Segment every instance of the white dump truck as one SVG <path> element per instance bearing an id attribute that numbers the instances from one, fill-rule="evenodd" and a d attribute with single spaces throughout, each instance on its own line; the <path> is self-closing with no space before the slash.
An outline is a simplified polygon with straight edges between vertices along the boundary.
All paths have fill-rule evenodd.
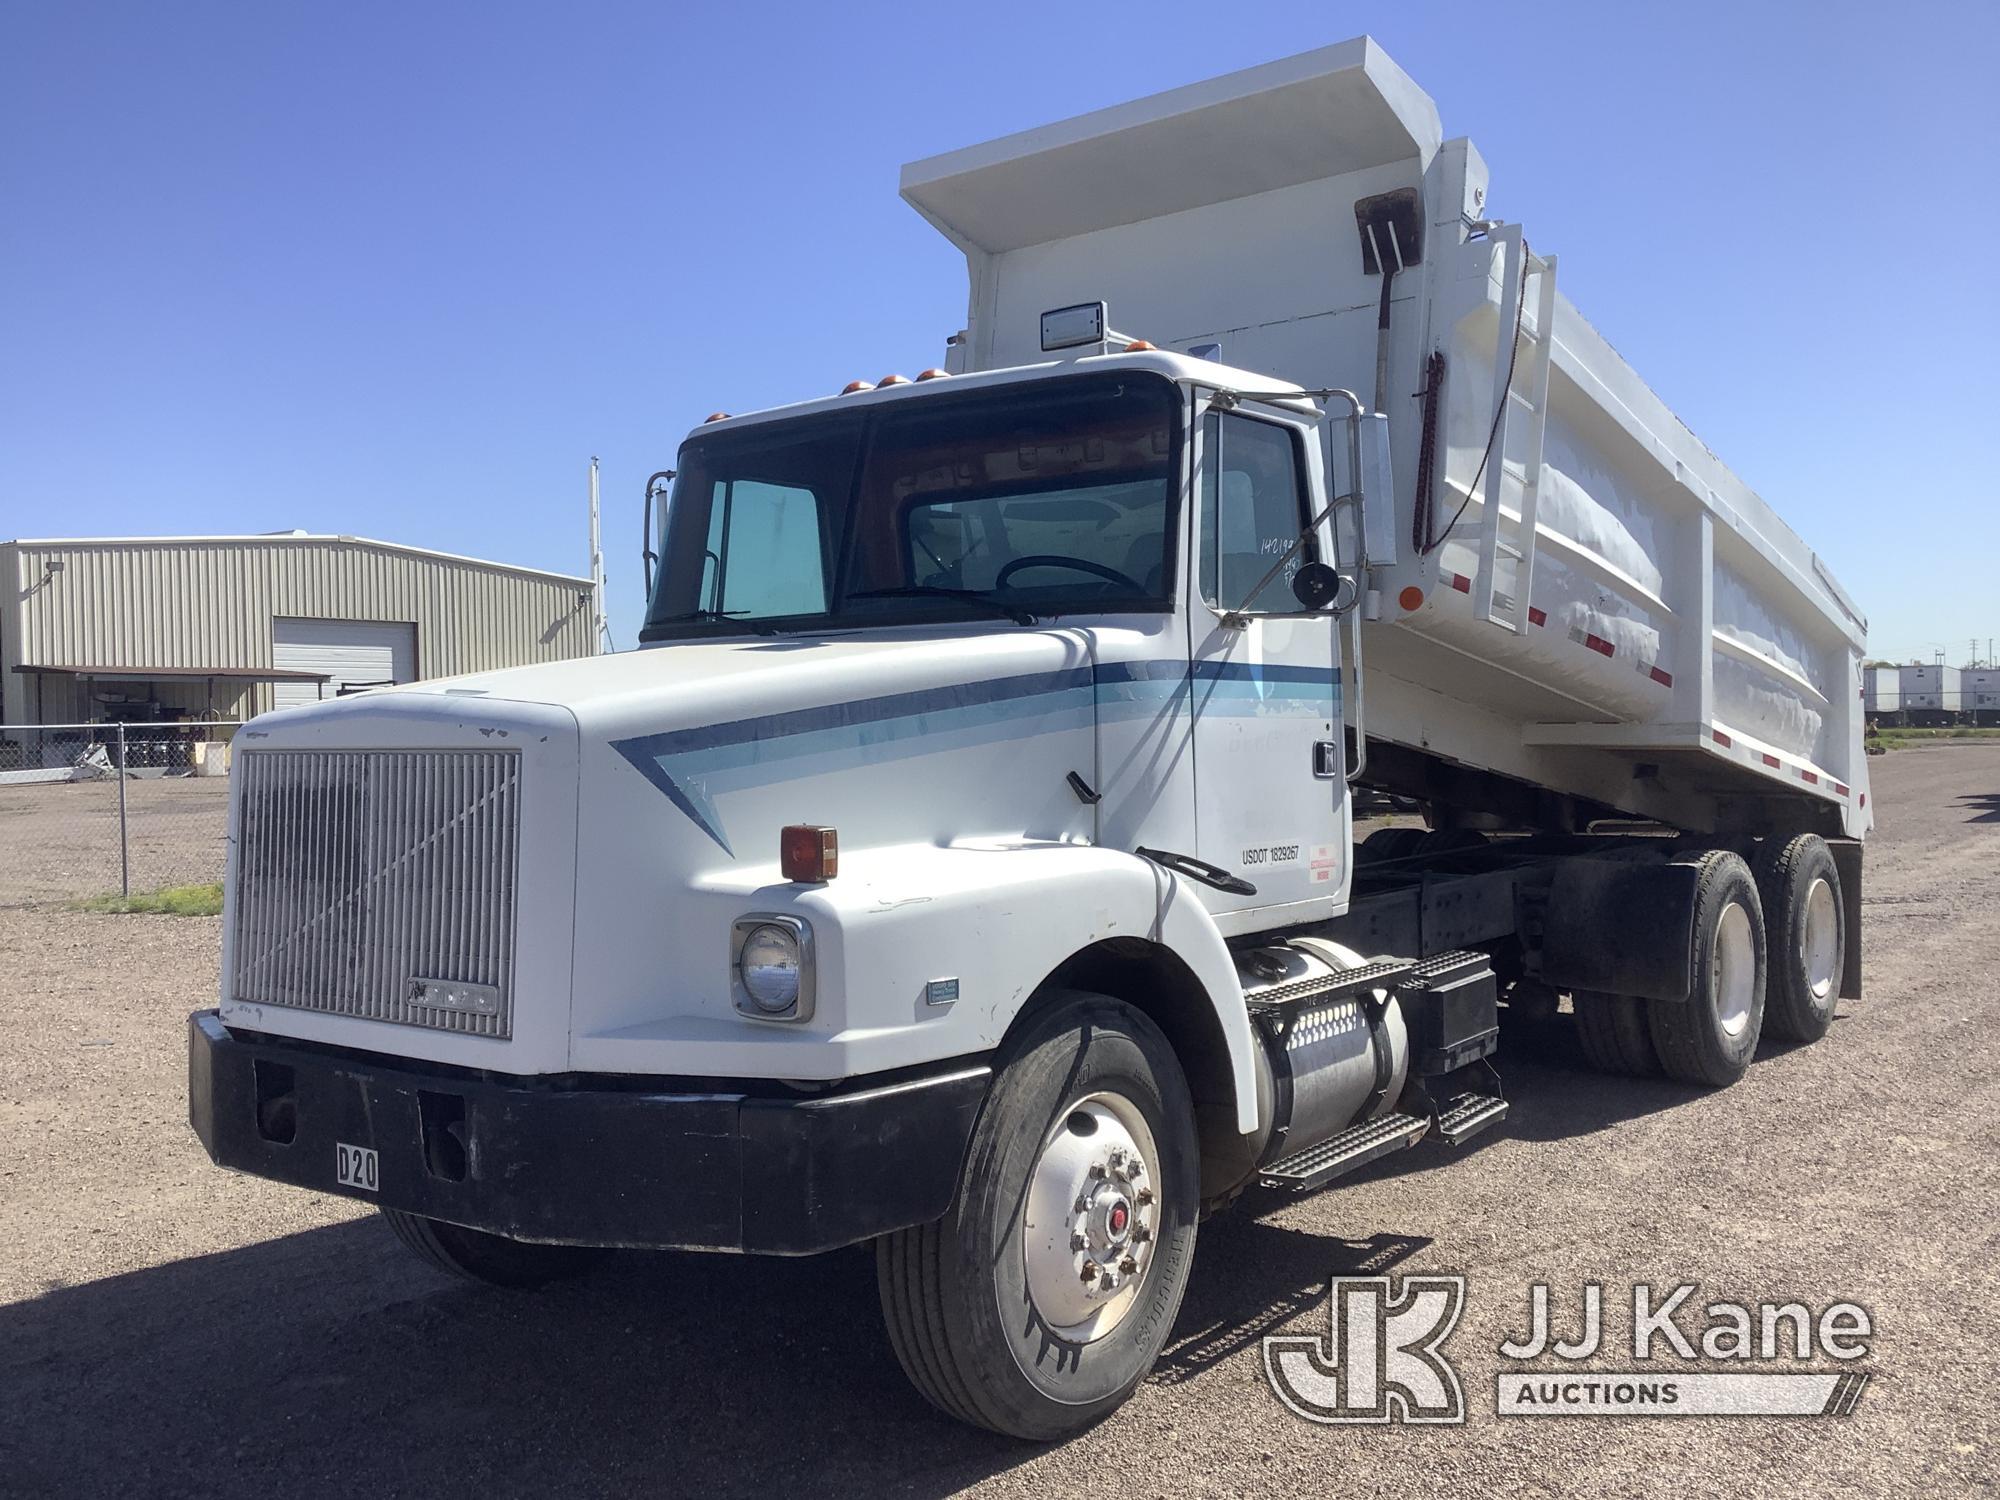
<path id="1" fill-rule="evenodd" d="M 403 686 L 261 717 L 236 742 L 220 1006 L 191 1018 L 191 1119 L 223 1166 L 379 1205 L 400 1238 L 445 1269 L 503 1284 L 544 1282 L 610 1245 L 799 1256 L 872 1241 L 890 1341 L 921 1394 L 964 1421 L 1034 1439 L 1071 1433 L 1119 1405 L 1149 1370 L 1177 1316 L 1200 1220 L 1247 1189 L 1306 1192 L 1429 1136 L 1454 1144 L 1502 1120 L 1501 1018 L 1570 1003 L 1593 1065 L 1719 1087 L 1741 1078 L 1761 1037 L 1809 1043 L 1859 984 L 1860 841 L 1871 824 L 1859 685 L 1865 621 L 1814 552 L 1690 433 L 1559 291 L 1555 249 L 1496 216 L 1483 159 L 1366 38 L 910 165 L 901 191 L 968 259 L 968 318 L 939 367 L 696 426 L 647 495 L 650 601 L 638 652 Z M 1428 824 L 1353 837 L 1357 785 L 1421 803 Z"/>

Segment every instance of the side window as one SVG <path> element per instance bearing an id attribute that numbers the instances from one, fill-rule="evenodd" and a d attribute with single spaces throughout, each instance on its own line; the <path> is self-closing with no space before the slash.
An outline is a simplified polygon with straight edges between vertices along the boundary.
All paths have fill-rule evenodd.
<path id="1" fill-rule="evenodd" d="M 1297 436 L 1290 428 L 1233 414 L 1211 415 L 1206 421 L 1200 515 L 1202 536 L 1200 583 L 1204 600 L 1219 609 L 1283 612 L 1296 608 L 1289 584 L 1299 565 L 1318 556 L 1312 540 L 1251 599 L 1250 594 L 1295 541 L 1310 515 Z"/>
<path id="2" fill-rule="evenodd" d="M 811 490 L 752 480 L 717 481 L 712 496 L 702 580 L 702 606 L 736 619 L 818 614 L 827 608 L 820 508 Z"/>

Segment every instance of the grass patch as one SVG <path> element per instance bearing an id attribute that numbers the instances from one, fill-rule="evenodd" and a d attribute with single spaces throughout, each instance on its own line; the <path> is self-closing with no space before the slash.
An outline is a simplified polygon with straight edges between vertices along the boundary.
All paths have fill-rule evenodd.
<path id="1" fill-rule="evenodd" d="M 223 903 L 222 885 L 218 883 L 178 886 L 124 896 L 113 895 L 90 898 L 73 902 L 71 908 L 81 911 L 112 914 L 163 914 L 179 916 L 212 916 L 221 914 Z"/>
<path id="2" fill-rule="evenodd" d="M 2000 740 L 2000 727 L 1955 726 L 1935 728 L 1884 726 L 1870 729 L 1865 740 L 1867 748 L 1886 750 L 1905 748 L 1914 745 L 1952 740 Z"/>

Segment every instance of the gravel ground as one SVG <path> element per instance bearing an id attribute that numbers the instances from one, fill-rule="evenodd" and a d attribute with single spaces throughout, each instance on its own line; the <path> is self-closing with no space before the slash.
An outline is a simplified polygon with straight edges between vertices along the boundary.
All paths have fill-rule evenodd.
<path id="1" fill-rule="evenodd" d="M 1344 1494 L 1989 1495 L 1996 1489 L 1993 1336 L 2000 1147 L 1995 954 L 2000 954 L 2000 745 L 1939 745 L 1874 761 L 1883 828 L 1869 849 L 1866 990 L 1817 1048 L 1767 1051 L 1742 1085 L 1715 1095 L 1581 1072 L 1566 1016 L 1510 1043 L 1505 1065 L 1515 1113 L 1502 1129 L 1457 1153 L 1427 1143 L 1341 1189 L 1302 1200 L 1252 1199 L 1202 1229 L 1192 1291 L 1161 1368 L 1126 1409 L 1081 1439 L 1046 1451 L 966 1430 L 930 1413 L 905 1385 L 881 1333 L 868 1257 L 853 1251 L 801 1263 L 633 1254 L 560 1291 L 515 1296 L 455 1284 L 421 1267 L 352 1205 L 213 1170 L 184 1125 L 183 1017 L 213 992 L 218 922 L 0 909 L 0 1463 L 0 1492 L 244 1495 L 703 1492 L 909 1494 L 1230 1494 L 1338 1489 Z M 1700 1282 L 1702 1298 L 1857 1300 L 1874 1313 L 1873 1382 L 1847 1420 L 1499 1420 L 1492 1414 L 1497 1342 L 1523 1326 L 1527 1283 L 1551 1281 L 1569 1318 L 1582 1281 L 1606 1283 L 1608 1339 L 1623 1342 L 1630 1283 Z M 1262 1334 L 1324 1331 L 1329 1276 L 1385 1269 L 1468 1274 L 1468 1310 L 1446 1349 L 1463 1372 L 1472 1414 L 1461 1428 L 1311 1427 L 1280 1407 L 1261 1375 Z"/>
<path id="2" fill-rule="evenodd" d="M 115 778 L 71 783 L 0 784 L 0 907 L 112 893 L 120 891 L 119 797 Z M 222 879 L 228 791 L 227 778 L 133 777 L 125 783 L 131 890 L 140 891 Z"/>

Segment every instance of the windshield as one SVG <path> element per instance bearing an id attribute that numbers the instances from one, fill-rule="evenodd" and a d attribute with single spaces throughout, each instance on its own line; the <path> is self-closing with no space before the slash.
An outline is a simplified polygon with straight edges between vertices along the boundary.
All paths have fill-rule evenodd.
<path id="1" fill-rule="evenodd" d="M 1173 576 L 1180 415 L 1177 389 L 1163 378 L 1125 374 L 1087 376 L 913 400 L 691 439 L 684 447 L 664 524 L 662 561 L 642 640 L 729 630 L 865 625 L 896 619 L 1036 617 L 1062 613 L 1168 609 Z"/>

